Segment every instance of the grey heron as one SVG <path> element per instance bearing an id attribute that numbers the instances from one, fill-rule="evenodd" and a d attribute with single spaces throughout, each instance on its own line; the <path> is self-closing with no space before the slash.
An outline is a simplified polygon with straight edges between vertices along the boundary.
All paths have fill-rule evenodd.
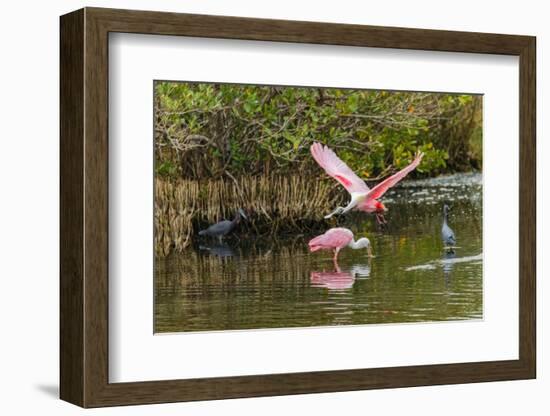
<path id="1" fill-rule="evenodd" d="M 454 253 L 454 248 L 456 244 L 456 239 L 453 230 L 449 227 L 448 222 L 448 213 L 450 209 L 448 205 L 444 203 L 443 210 L 443 222 L 441 230 L 441 234 L 442 238 L 445 248 L 448 253 Z"/>

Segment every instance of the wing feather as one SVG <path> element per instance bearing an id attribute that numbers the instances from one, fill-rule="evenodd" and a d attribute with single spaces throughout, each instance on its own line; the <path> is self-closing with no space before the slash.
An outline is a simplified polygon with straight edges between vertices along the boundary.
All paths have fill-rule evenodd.
<path id="1" fill-rule="evenodd" d="M 346 190 L 350 193 L 358 192 L 365 193 L 369 191 L 367 184 L 354 173 L 331 149 L 318 143 L 314 143 L 311 147 L 311 154 L 318 164 L 324 169 L 327 174 L 335 179 L 344 186 Z"/>
<path id="2" fill-rule="evenodd" d="M 414 170 L 420 163 L 424 155 L 422 152 L 419 152 L 411 163 L 400 171 L 389 177 L 372 188 L 366 197 L 370 200 L 380 198 L 388 189 L 394 186 L 406 176 L 410 172 Z"/>
<path id="3" fill-rule="evenodd" d="M 308 243 L 310 250 L 315 251 L 321 248 L 327 248 L 342 247 L 348 244 L 353 238 L 353 233 L 349 230 L 345 228 L 332 228 L 323 234 L 318 236 L 314 238 Z"/>

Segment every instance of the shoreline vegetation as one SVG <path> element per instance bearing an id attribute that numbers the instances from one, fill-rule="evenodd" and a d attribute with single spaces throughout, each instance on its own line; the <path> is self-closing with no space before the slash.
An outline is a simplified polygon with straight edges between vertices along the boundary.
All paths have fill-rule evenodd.
<path id="1" fill-rule="evenodd" d="M 309 148 L 315 141 L 328 145 L 356 172 L 371 185 L 409 164 L 417 150 L 425 152 L 424 160 L 411 177 L 434 177 L 441 174 L 482 170 L 482 97 L 474 95 L 312 88 L 255 86 L 157 81 L 155 85 L 155 250 L 157 256 L 164 257 L 174 250 L 180 252 L 190 245 L 199 229 L 222 219 L 231 219 L 238 208 L 243 208 L 250 219 L 239 229 L 238 234 L 271 235 L 320 229 L 326 222 L 322 217 L 337 205 L 345 202 L 348 195 L 321 170 L 310 155 Z"/>
<path id="2" fill-rule="evenodd" d="M 293 175 L 263 176 L 252 177 L 242 176 L 234 181 L 222 178 L 205 180 L 184 180 L 168 181 L 161 179 L 155 180 L 155 249 L 157 256 L 164 257 L 174 250 L 180 252 L 190 245 L 199 230 L 222 219 L 232 219 L 238 209 L 244 207 L 248 220 L 240 224 L 239 231 L 243 234 L 247 231 L 256 235 L 268 236 L 282 233 L 301 232 L 318 229 L 325 223 L 323 216 L 333 207 L 344 202 L 346 195 L 338 190 L 328 181 L 313 181 L 308 177 Z"/>

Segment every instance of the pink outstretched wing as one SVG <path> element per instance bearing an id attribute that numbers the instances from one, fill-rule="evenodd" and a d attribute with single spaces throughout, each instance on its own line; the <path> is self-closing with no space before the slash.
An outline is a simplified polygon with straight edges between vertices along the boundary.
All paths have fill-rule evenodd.
<path id="1" fill-rule="evenodd" d="M 381 182 L 371 189 L 367 196 L 367 200 L 377 199 L 381 197 L 387 190 L 397 184 L 401 180 L 410 172 L 416 168 L 420 163 L 424 155 L 422 152 L 418 152 L 414 160 L 406 167 L 400 171 Z"/>
<path id="2" fill-rule="evenodd" d="M 349 230 L 345 228 L 332 228 L 323 234 L 314 238 L 308 243 L 311 252 L 318 250 L 325 249 L 341 248 L 347 245 L 353 238 L 353 233 Z"/>
<path id="3" fill-rule="evenodd" d="M 327 174 L 335 179 L 344 186 L 349 193 L 358 192 L 367 193 L 369 189 L 365 182 L 356 175 L 331 149 L 318 143 L 314 143 L 311 147 L 311 153 L 313 157 L 317 162 L 325 171 Z"/>

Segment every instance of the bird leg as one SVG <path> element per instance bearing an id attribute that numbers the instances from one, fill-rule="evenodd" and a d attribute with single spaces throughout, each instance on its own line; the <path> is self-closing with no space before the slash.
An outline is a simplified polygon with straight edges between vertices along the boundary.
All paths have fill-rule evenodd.
<path id="1" fill-rule="evenodd" d="M 450 246 L 445 246 L 444 249 L 445 250 L 447 254 L 455 254 L 455 253 L 454 249 L 458 247 Z"/>
<path id="2" fill-rule="evenodd" d="M 334 249 L 334 254 L 333 261 L 336 266 L 337 264 L 337 259 L 339 251 L 339 249 L 337 248 Z"/>
<path id="3" fill-rule="evenodd" d="M 379 213 L 376 214 L 377 223 L 382 226 L 388 225 L 387 224 L 387 222 L 383 214 Z"/>

